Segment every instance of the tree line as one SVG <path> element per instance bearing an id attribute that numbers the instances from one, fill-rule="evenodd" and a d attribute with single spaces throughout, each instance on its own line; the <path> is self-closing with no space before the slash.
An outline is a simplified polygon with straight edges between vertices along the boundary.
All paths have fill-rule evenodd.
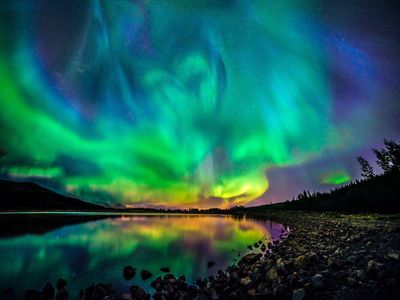
<path id="1" fill-rule="evenodd" d="M 356 212 L 370 212 L 391 213 L 400 212 L 400 143 L 397 143 L 392 140 L 384 140 L 384 148 L 372 149 L 375 155 L 377 164 L 383 172 L 375 173 L 373 168 L 367 160 L 360 156 L 357 157 L 361 171 L 362 180 L 354 180 L 342 186 L 334 188 L 327 192 L 312 192 L 305 190 L 296 197 L 285 202 L 248 208 L 245 210 L 252 211 L 261 212 L 265 210 L 304 210 L 327 211 Z"/>
<path id="2" fill-rule="evenodd" d="M 378 149 L 372 149 L 376 157 L 376 162 L 378 166 L 383 170 L 383 174 L 387 174 L 391 172 L 400 171 L 400 144 L 395 142 L 392 140 L 386 140 L 385 138 L 384 143 L 385 147 Z M 367 160 L 360 156 L 358 156 L 357 159 L 360 165 L 362 178 L 367 180 L 371 179 L 376 176 L 373 169 L 371 165 Z"/>

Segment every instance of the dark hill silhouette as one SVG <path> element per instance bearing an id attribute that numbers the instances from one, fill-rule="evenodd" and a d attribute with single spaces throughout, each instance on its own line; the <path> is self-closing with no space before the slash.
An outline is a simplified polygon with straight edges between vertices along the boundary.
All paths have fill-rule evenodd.
<path id="1" fill-rule="evenodd" d="M 102 206 L 90 203 L 74 198 L 64 196 L 42 187 L 37 184 L 29 182 L 15 182 L 4 180 L 0 180 L 0 210 L 7 211 L 11 210 L 14 211 L 21 211 L 42 210 L 46 211 L 63 210 L 93 211 L 106 210 L 106 208 Z"/>

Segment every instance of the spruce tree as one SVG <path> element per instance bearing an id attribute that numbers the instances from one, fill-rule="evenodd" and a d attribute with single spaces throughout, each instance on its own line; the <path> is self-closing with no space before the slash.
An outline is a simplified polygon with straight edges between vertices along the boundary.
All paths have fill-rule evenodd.
<path id="1" fill-rule="evenodd" d="M 370 165 L 368 161 L 363 158 L 364 157 L 359 156 L 357 159 L 360 165 L 361 170 L 361 174 L 362 178 L 366 179 L 370 179 L 374 177 L 374 174 L 372 166 Z"/>

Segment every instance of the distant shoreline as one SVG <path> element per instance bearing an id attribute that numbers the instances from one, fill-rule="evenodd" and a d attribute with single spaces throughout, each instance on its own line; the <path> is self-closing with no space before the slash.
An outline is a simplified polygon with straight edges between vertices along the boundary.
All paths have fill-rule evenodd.
<path id="1" fill-rule="evenodd" d="M 94 215 L 113 215 L 117 216 L 121 215 L 207 215 L 230 216 L 238 216 L 230 213 L 206 213 L 200 212 L 196 213 L 190 212 L 175 212 L 161 211 L 157 212 L 125 211 L 83 211 L 71 210 L 65 211 L 59 210 L 61 211 L 0 211 L 0 215 L 37 215 L 79 215 L 85 216 Z"/>

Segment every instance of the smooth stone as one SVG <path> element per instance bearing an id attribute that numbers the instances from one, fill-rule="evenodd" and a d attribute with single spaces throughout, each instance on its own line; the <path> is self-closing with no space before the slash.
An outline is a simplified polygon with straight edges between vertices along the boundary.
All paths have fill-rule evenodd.
<path id="1" fill-rule="evenodd" d="M 367 275 L 365 271 L 363 270 L 357 270 L 357 273 L 356 274 L 358 278 L 362 281 L 365 281 L 367 279 Z"/>
<path id="2" fill-rule="evenodd" d="M 305 297 L 305 289 L 303 288 L 299 288 L 301 289 L 297 289 L 293 291 L 292 300 L 303 300 Z"/>
<path id="3" fill-rule="evenodd" d="M 245 286 L 249 285 L 251 282 L 251 281 L 250 277 L 245 277 L 241 279 L 240 283 Z"/>
<path id="4" fill-rule="evenodd" d="M 312 278 L 311 280 L 314 286 L 318 288 L 322 288 L 324 285 L 324 279 L 322 275 L 320 274 L 315 274 Z"/>
<path id="5" fill-rule="evenodd" d="M 301 255 L 294 259 L 293 263 L 293 267 L 298 270 L 305 268 L 311 264 L 313 262 L 317 261 L 318 259 L 318 257 L 316 253 L 312 252 L 309 252 L 304 255 Z"/>
<path id="6" fill-rule="evenodd" d="M 400 257 L 399 253 L 391 251 L 391 253 L 390 251 L 387 255 L 388 257 L 393 259 L 395 260 L 399 260 L 399 255 Z"/>
<path id="7" fill-rule="evenodd" d="M 60 288 L 56 294 L 55 299 L 58 300 L 67 300 L 69 295 L 68 291 L 64 288 Z"/>
<path id="8" fill-rule="evenodd" d="M 297 257 L 293 260 L 293 267 L 298 270 L 299 270 L 304 267 L 304 262 L 305 256 L 303 255 L 301 255 Z"/>
<path id="9" fill-rule="evenodd" d="M 161 270 L 159 271 L 166 273 L 170 273 L 170 268 L 168 267 L 163 267 L 159 269 Z"/>
<path id="10" fill-rule="evenodd" d="M 366 271 L 369 276 L 374 275 L 380 270 L 382 265 L 373 260 L 369 260 L 367 264 L 367 266 Z"/>
<path id="11" fill-rule="evenodd" d="M 282 260 L 283 259 L 278 259 L 276 262 L 275 266 L 276 270 L 280 272 L 284 272 L 285 270 L 285 265 Z"/>
<path id="12" fill-rule="evenodd" d="M 346 260 L 351 263 L 353 264 L 357 263 L 358 259 L 358 257 L 354 255 L 352 255 L 348 257 L 347 258 Z"/>
<path id="13" fill-rule="evenodd" d="M 55 290 L 52 284 L 50 283 L 46 283 L 46 284 L 42 290 L 41 296 L 42 300 L 50 300 L 54 299 L 55 294 Z"/>
<path id="14" fill-rule="evenodd" d="M 67 281 L 62 278 L 58 279 L 56 287 L 57 287 L 57 290 L 61 290 L 61 289 L 65 288 L 66 284 L 67 286 Z"/>
<path id="15" fill-rule="evenodd" d="M 101 284 L 101 283 L 96 285 L 92 293 L 92 298 L 97 299 L 103 299 L 104 297 L 112 295 L 114 293 L 113 289 L 111 285 Z"/>
<path id="16" fill-rule="evenodd" d="M 207 264 L 207 267 L 210 268 L 214 266 L 215 264 L 215 262 L 211 261 L 210 260 Z"/>
<path id="17" fill-rule="evenodd" d="M 267 272 L 265 277 L 268 282 L 272 282 L 276 280 L 277 280 L 278 276 L 277 270 L 273 267 L 269 269 L 268 272 Z"/>
<path id="18" fill-rule="evenodd" d="M 146 293 L 144 289 L 136 285 L 132 285 L 134 286 L 131 286 L 129 290 L 130 290 L 133 299 L 138 299 L 149 300 L 150 298 L 150 294 Z"/>
<path id="19" fill-rule="evenodd" d="M 135 276 L 136 272 L 136 268 L 131 267 L 133 266 L 128 265 L 124 267 L 123 272 L 124 279 L 129 280 L 133 278 Z"/>
<path id="20" fill-rule="evenodd" d="M 350 277 L 348 277 L 347 280 L 348 285 L 352 287 L 354 287 L 358 284 L 356 280 Z"/>
<path id="21" fill-rule="evenodd" d="M 257 261 L 261 256 L 261 254 L 251 253 L 250 253 L 246 255 L 241 258 L 240 262 L 248 264 L 251 264 Z"/>
<path id="22" fill-rule="evenodd" d="M 141 272 L 141 277 L 143 281 L 144 279 L 144 281 L 152 277 L 153 275 L 150 271 L 143 269 Z"/>

